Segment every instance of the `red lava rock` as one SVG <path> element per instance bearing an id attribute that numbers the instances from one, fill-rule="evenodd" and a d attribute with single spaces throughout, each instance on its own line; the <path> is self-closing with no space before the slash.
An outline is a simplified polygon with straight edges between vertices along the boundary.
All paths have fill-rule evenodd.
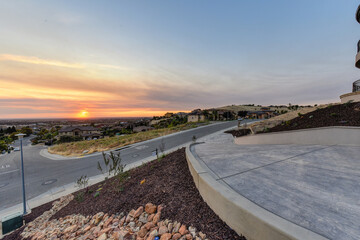
<path id="1" fill-rule="evenodd" d="M 153 223 L 155 224 L 160 220 L 161 214 L 159 211 L 154 217 L 152 220 Z"/>
<path id="2" fill-rule="evenodd" d="M 162 235 L 168 232 L 168 228 L 165 226 L 161 226 L 159 229 L 159 235 Z"/>
<path id="3" fill-rule="evenodd" d="M 141 205 L 135 212 L 133 216 L 134 218 L 138 218 L 143 212 L 144 209 Z"/>
<path id="4" fill-rule="evenodd" d="M 145 227 L 143 227 L 139 230 L 138 235 L 139 237 L 144 238 L 148 232 L 148 229 Z"/>
<path id="5" fill-rule="evenodd" d="M 112 222 L 113 218 L 111 217 L 107 219 L 103 226 L 104 227 L 106 227 Z"/>
<path id="6" fill-rule="evenodd" d="M 170 240 L 172 236 L 170 233 L 166 233 L 162 235 L 160 239 L 161 240 Z"/>
<path id="7" fill-rule="evenodd" d="M 185 235 L 186 239 L 187 240 L 192 240 L 193 238 L 191 234 L 187 234 Z"/>
<path id="8" fill-rule="evenodd" d="M 156 205 L 155 205 L 151 203 L 147 203 L 145 206 L 145 212 L 149 214 L 151 214 L 155 213 L 157 209 Z"/>
<path id="9" fill-rule="evenodd" d="M 155 215 L 156 214 L 152 214 L 150 215 L 149 215 L 147 219 L 148 221 L 152 221 Z"/>
<path id="10" fill-rule="evenodd" d="M 186 235 L 184 234 L 188 233 L 188 231 L 185 225 L 182 225 L 179 230 L 179 233 L 182 235 Z"/>
<path id="11" fill-rule="evenodd" d="M 149 230 L 155 227 L 155 224 L 153 222 L 149 222 L 145 224 L 144 227 L 148 230 Z"/>
<path id="12" fill-rule="evenodd" d="M 181 238 L 181 234 L 180 233 L 176 233 L 172 236 L 172 240 L 177 240 Z"/>

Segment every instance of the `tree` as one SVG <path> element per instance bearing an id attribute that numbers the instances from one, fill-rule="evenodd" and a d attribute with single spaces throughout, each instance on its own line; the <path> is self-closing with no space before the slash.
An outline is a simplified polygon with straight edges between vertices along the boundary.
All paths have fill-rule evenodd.
<path id="1" fill-rule="evenodd" d="M 246 117 L 246 116 L 248 112 L 249 111 L 239 111 L 238 114 L 238 116 L 243 118 Z"/>
<path id="2" fill-rule="evenodd" d="M 26 127 L 21 128 L 20 132 L 24 134 L 26 134 L 27 137 L 31 135 L 33 133 L 32 129 L 28 126 Z"/>
<path id="3" fill-rule="evenodd" d="M 0 143 L 0 151 L 4 151 L 3 150 L 7 151 L 8 149 L 8 145 L 4 142 L 6 141 L 1 140 Z"/>
<path id="4" fill-rule="evenodd" d="M 15 126 L 11 126 L 13 127 L 8 127 L 5 131 L 6 134 L 10 134 L 16 132 L 16 130 Z"/>

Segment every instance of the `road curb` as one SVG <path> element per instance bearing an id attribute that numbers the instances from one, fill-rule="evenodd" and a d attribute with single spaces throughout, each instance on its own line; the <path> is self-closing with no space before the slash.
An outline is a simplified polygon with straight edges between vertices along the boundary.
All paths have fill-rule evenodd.
<path id="1" fill-rule="evenodd" d="M 80 156 L 76 156 L 68 157 L 57 154 L 55 154 L 49 153 L 47 148 L 40 150 L 40 155 L 51 160 L 59 161 L 74 160 L 100 155 L 103 153 L 101 152 L 96 152 L 86 155 Z M 159 137 L 143 141 L 128 145 L 122 146 L 124 147 L 131 148 L 136 147 L 140 145 L 146 144 L 150 142 L 158 140 L 160 138 L 172 137 L 183 133 L 199 129 L 210 126 L 214 126 L 225 122 L 214 122 L 216 123 L 211 123 L 206 125 L 177 132 L 166 135 Z M 118 148 L 114 149 L 113 149 L 105 151 L 104 152 L 116 151 Z"/>

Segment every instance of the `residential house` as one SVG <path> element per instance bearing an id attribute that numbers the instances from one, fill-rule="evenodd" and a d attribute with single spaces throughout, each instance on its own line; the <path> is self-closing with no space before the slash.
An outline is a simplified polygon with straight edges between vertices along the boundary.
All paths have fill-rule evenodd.
<path id="1" fill-rule="evenodd" d="M 174 114 L 169 112 L 168 112 L 163 116 L 166 118 L 168 118 L 173 117 Z"/>
<path id="2" fill-rule="evenodd" d="M 202 109 L 196 109 L 194 110 L 190 113 L 187 115 L 187 121 L 190 122 L 200 122 L 205 121 L 205 116 L 201 110 Z"/>
<path id="3" fill-rule="evenodd" d="M 189 114 L 187 117 L 187 121 L 190 122 L 200 122 L 205 121 L 205 116 L 202 114 Z"/>
<path id="4" fill-rule="evenodd" d="M 97 139 L 101 137 L 101 133 L 99 129 L 91 126 L 64 126 L 66 127 L 62 127 L 59 131 L 59 137 L 64 136 L 78 137 L 82 137 L 84 140 L 89 139 Z"/>
<path id="5" fill-rule="evenodd" d="M 177 112 L 179 113 L 175 113 L 175 115 L 181 118 L 183 118 L 187 116 L 187 113 L 183 112 Z"/>
<path id="6" fill-rule="evenodd" d="M 246 118 L 265 119 L 270 118 L 275 116 L 275 111 L 269 110 L 265 110 L 263 111 L 249 111 L 247 114 Z"/>
<path id="7" fill-rule="evenodd" d="M 139 132 L 143 132 L 155 129 L 153 127 L 143 126 L 138 126 L 133 128 L 133 132 L 137 133 Z"/>

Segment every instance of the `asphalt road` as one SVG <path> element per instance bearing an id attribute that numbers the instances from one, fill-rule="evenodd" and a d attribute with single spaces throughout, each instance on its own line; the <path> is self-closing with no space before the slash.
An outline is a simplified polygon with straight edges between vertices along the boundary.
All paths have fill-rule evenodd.
<path id="1" fill-rule="evenodd" d="M 53 188 L 62 186 L 76 181 L 80 176 L 85 175 L 89 177 L 101 174 L 97 168 L 97 161 L 102 162 L 102 156 L 98 154 L 96 155 L 68 160 L 52 160 L 40 155 L 40 151 L 46 147 L 42 146 L 31 146 L 28 139 L 23 139 L 23 145 L 25 170 L 26 196 L 27 200 L 33 198 Z M 150 157 L 155 149 L 160 147 L 164 142 L 165 151 L 182 145 L 192 141 L 194 135 L 199 138 L 223 129 L 229 128 L 237 125 L 237 121 L 232 121 L 213 124 L 166 136 L 125 148 L 120 151 L 122 160 L 124 164 L 129 164 Z M 8 154 L 0 155 L 0 211 L 22 202 L 21 177 L 20 164 L 20 151 Z M 18 140 L 13 146 L 19 146 Z"/>

